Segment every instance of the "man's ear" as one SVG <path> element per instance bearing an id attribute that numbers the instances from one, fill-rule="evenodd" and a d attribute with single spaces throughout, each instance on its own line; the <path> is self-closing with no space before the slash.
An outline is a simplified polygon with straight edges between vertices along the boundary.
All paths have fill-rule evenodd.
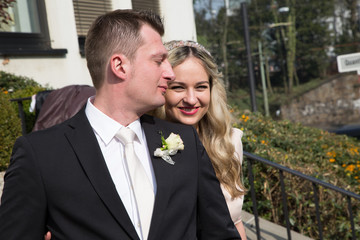
<path id="1" fill-rule="evenodd" d="M 115 76 L 116 75 L 119 78 L 124 80 L 129 70 L 128 68 L 128 64 L 129 60 L 128 59 L 125 55 L 121 54 L 114 54 L 111 58 L 110 62 L 111 70 Z"/>

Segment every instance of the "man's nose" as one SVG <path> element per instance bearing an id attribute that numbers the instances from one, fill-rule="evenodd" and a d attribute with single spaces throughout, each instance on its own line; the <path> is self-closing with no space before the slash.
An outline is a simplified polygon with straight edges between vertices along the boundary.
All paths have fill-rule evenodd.
<path id="1" fill-rule="evenodd" d="M 166 80 L 170 81 L 175 80 L 175 73 L 174 73 L 171 65 L 169 61 L 166 59 L 164 63 L 165 68 L 164 71 L 163 76 Z"/>

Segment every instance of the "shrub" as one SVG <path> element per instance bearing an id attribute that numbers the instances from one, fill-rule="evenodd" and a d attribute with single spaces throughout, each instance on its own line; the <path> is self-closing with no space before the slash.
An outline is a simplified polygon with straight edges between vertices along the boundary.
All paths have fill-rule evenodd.
<path id="1" fill-rule="evenodd" d="M 5 170 L 8 166 L 9 161 L 12 149 L 15 139 L 21 135 L 21 125 L 20 120 L 17 116 L 17 113 L 12 106 L 10 102 L 8 94 L 4 93 L 5 92 L 0 92 L 0 171 Z"/>
<path id="2" fill-rule="evenodd" d="M 300 124 L 287 121 L 275 121 L 258 113 L 241 112 L 234 109 L 237 120 L 236 126 L 245 131 L 242 139 L 245 151 L 255 154 L 269 160 L 332 184 L 358 194 L 360 193 L 360 163 L 359 158 L 360 142 L 354 138 L 327 132 L 316 128 L 305 127 Z M 317 229 L 313 187 L 311 183 L 289 174 L 284 173 L 288 197 L 288 205 L 290 221 L 292 229 L 315 239 L 319 238 Z M 280 189 L 280 181 L 278 171 L 273 168 L 257 162 L 253 167 L 255 182 L 255 189 L 259 215 L 278 224 L 284 224 L 285 220 L 282 211 L 282 201 Z M 349 239 L 351 232 L 347 208 L 347 200 L 342 195 L 330 190 L 319 187 L 320 207 L 324 239 Z M 352 202 L 355 220 L 355 224 L 360 222 L 360 202 L 356 200 Z M 252 212 L 252 204 L 249 196 L 247 201 L 243 204 L 246 211 Z M 360 225 L 356 225 L 358 235 Z M 244 171 L 248 170 L 244 164 Z"/>
<path id="3" fill-rule="evenodd" d="M 45 90 L 45 88 L 44 87 L 36 86 L 31 86 L 31 85 L 21 89 L 17 90 L 10 94 L 8 95 L 10 95 L 12 99 L 21 98 L 31 97 L 33 95 L 41 91 Z M 25 116 L 26 130 L 27 133 L 32 131 L 32 129 L 35 123 L 35 112 L 30 112 L 29 110 L 31 102 L 31 100 L 24 100 L 23 102 L 22 100 L 24 113 Z M 18 106 L 17 102 L 13 102 L 12 105 L 14 109 L 18 112 Z"/>
<path id="4" fill-rule="evenodd" d="M 36 93 L 46 89 L 31 79 L 26 77 L 18 76 L 0 71 L 0 87 L 1 91 L 0 93 L 1 97 L 0 108 L 0 142 L 1 146 L 0 159 L 0 171 L 6 169 L 8 165 L 13 145 L 17 137 L 21 135 L 21 123 L 18 112 L 18 106 L 17 102 L 10 102 L 10 99 L 29 97 Z M 25 117 L 27 133 L 31 131 L 35 121 L 35 113 L 29 112 L 30 100 L 23 101 L 23 106 Z"/>
<path id="5" fill-rule="evenodd" d="M 39 84 L 32 79 L 27 77 L 21 76 L 17 76 L 13 74 L 4 72 L 5 71 L 0 71 L 0 88 L 2 88 L 5 93 L 7 92 L 11 92 L 29 87 L 40 87 L 40 84 Z"/>

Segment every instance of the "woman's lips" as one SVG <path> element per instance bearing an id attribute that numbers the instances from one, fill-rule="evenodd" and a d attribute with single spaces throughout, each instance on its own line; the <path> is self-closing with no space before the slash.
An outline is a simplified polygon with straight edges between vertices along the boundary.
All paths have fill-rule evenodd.
<path id="1" fill-rule="evenodd" d="M 199 107 L 179 107 L 179 109 L 183 114 L 188 115 L 193 115 L 197 113 L 199 109 Z"/>

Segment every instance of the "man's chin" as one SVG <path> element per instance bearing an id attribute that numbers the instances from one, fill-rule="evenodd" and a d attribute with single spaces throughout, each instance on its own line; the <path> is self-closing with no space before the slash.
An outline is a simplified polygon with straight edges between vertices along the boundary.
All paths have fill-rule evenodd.
<path id="1" fill-rule="evenodd" d="M 164 101 L 160 101 L 157 103 L 152 104 L 152 106 L 148 106 L 148 107 L 147 110 L 148 108 L 147 112 L 152 111 L 164 105 L 165 103 L 165 99 Z"/>

